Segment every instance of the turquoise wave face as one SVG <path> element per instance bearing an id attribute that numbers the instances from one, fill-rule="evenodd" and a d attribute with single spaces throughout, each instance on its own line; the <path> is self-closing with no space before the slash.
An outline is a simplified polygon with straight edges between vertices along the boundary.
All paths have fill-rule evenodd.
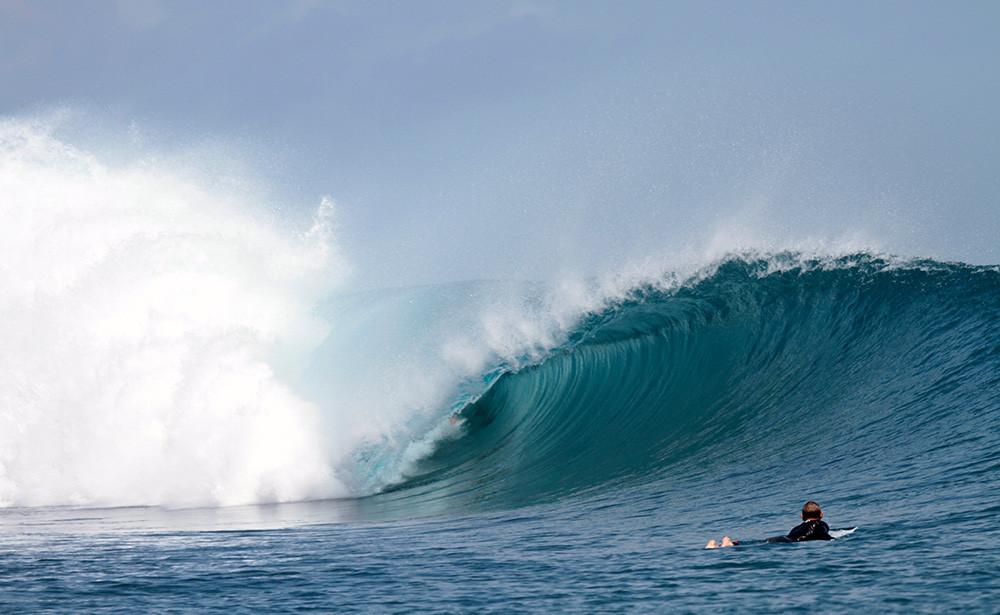
<path id="1" fill-rule="evenodd" d="M 419 511 L 500 509 L 651 484 L 660 492 L 695 493 L 739 472 L 752 472 L 756 480 L 780 481 L 813 473 L 829 487 L 832 480 L 845 490 L 905 492 L 942 476 L 966 476 L 970 481 L 989 467 L 979 462 L 1000 456 L 1000 274 L 997 269 L 927 261 L 894 264 L 865 254 L 830 261 L 784 261 L 779 257 L 727 260 L 709 275 L 670 291 L 639 287 L 625 300 L 585 319 L 562 346 L 538 364 L 504 373 L 483 396 L 461 409 L 462 437 L 446 439 L 410 473 L 409 478 L 367 501 L 373 509 Z"/>

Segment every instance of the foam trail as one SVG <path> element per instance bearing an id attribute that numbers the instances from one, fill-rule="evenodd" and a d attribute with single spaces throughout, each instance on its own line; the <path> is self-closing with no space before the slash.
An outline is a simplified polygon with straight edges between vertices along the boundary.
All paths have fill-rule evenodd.
<path id="1" fill-rule="evenodd" d="M 345 493 L 332 468 L 340 454 L 318 433 L 319 410 L 285 384 L 299 357 L 325 337 L 328 325 L 311 314 L 313 307 L 345 270 L 331 236 L 332 203 L 325 199 L 307 233 L 288 233 L 254 215 L 252 205 L 216 192 L 163 168 L 113 167 L 53 137 L 45 128 L 10 119 L 0 124 L 0 333 L 5 345 L 0 355 L 0 505 L 99 504 L 185 505 L 291 500 Z"/>

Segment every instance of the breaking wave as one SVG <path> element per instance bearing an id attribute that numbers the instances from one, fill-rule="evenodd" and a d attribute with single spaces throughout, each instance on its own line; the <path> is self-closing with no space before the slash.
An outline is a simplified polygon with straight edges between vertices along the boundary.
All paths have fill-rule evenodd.
<path id="1" fill-rule="evenodd" d="M 873 253 L 743 252 L 685 267 L 660 266 L 639 273 L 550 285 L 482 281 L 345 294 L 348 266 L 337 245 L 333 202 L 324 198 L 310 220 L 291 226 L 247 193 L 230 192 L 155 163 L 109 164 L 37 127 L 10 121 L 0 126 L 0 340 L 0 506 L 210 505 L 343 498 L 414 514 L 429 511 L 503 508 L 654 483 L 706 485 L 743 467 L 786 476 L 806 457 L 838 477 L 848 473 L 867 485 L 896 481 L 973 480 L 994 468 L 1000 453 L 1000 273 L 993 267 L 893 258 Z M 925 471 L 899 476 L 918 457 Z"/>

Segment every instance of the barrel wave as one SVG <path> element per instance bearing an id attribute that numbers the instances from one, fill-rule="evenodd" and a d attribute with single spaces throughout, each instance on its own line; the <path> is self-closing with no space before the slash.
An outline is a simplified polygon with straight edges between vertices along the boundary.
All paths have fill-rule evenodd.
<path id="1" fill-rule="evenodd" d="M 984 485 L 996 480 L 1000 455 L 1000 277 L 996 268 L 929 261 L 902 261 L 866 254 L 811 259 L 789 254 L 731 257 L 672 287 L 645 285 L 582 320 L 556 349 L 529 366 L 507 369 L 482 396 L 461 409 L 462 434 L 445 439 L 406 473 L 407 477 L 370 499 L 372 504 L 412 512 L 429 503 L 434 510 L 500 509 L 569 498 L 592 500 L 626 491 L 665 494 L 672 500 L 696 500 L 724 485 L 727 497 L 756 503 L 777 492 L 822 493 L 858 504 L 905 496 L 917 500 L 949 494 L 956 507 L 983 508 Z"/>
<path id="2" fill-rule="evenodd" d="M 720 491 L 768 511 L 776 499 L 797 501 L 806 493 L 871 502 L 896 493 L 951 504 L 937 513 L 997 509 L 982 503 L 1000 460 L 1000 273 L 996 267 L 907 259 L 814 245 L 808 252 L 712 252 L 687 265 L 659 262 L 585 280 L 470 282 L 364 291 L 340 245 L 332 199 L 322 199 L 311 218 L 295 221 L 276 216 L 257 193 L 209 182 L 195 172 L 158 163 L 117 162 L 62 141 L 43 126 L 12 120 L 0 122 L 0 186 L 7 218 L 0 228 L 0 475 L 0 508 L 161 506 L 171 508 L 333 500 L 365 517 L 501 510 L 550 501 L 631 501 L 645 493 L 696 506 L 703 494 Z"/>
<path id="3" fill-rule="evenodd" d="M 0 550 L 14 610 L 79 609 L 80 596 L 146 609 L 175 604 L 179 577 L 196 592 L 225 588 L 313 608 L 319 595 L 355 610 L 407 608 L 561 610 L 718 610 L 723 587 L 748 611 L 796 607 L 840 611 L 941 606 L 989 612 L 995 601 L 997 486 L 1000 481 L 1000 269 L 812 246 L 809 252 L 708 252 L 690 261 L 640 264 L 581 280 L 483 281 L 365 290 L 339 246 L 334 201 L 322 198 L 311 219 L 276 218 L 258 197 L 154 165 L 112 164 L 29 127 L 0 124 L 0 192 L 6 199 L 0 238 Z M 828 545 L 702 551 L 705 540 L 726 534 L 747 542 L 786 531 L 806 498 L 822 502 L 832 527 L 859 526 L 858 532 Z"/>

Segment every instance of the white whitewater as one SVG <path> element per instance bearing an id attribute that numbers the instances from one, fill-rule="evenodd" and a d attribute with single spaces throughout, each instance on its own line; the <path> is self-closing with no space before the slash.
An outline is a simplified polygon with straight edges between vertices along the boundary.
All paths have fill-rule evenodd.
<path id="1" fill-rule="evenodd" d="M 254 205 L 211 190 L 163 168 L 113 167 L 52 137 L 45 129 L 14 120 L 0 124 L 0 421 L 0 505 L 156 505 L 225 504 L 344 495 L 330 462 L 339 455 L 319 433 L 317 408 L 292 392 L 279 372 L 295 370 L 294 357 L 323 340 L 328 326 L 311 315 L 313 306 L 341 276 L 344 266 L 332 241 L 332 203 L 323 201 L 310 228 L 292 234 L 267 221 Z"/>

